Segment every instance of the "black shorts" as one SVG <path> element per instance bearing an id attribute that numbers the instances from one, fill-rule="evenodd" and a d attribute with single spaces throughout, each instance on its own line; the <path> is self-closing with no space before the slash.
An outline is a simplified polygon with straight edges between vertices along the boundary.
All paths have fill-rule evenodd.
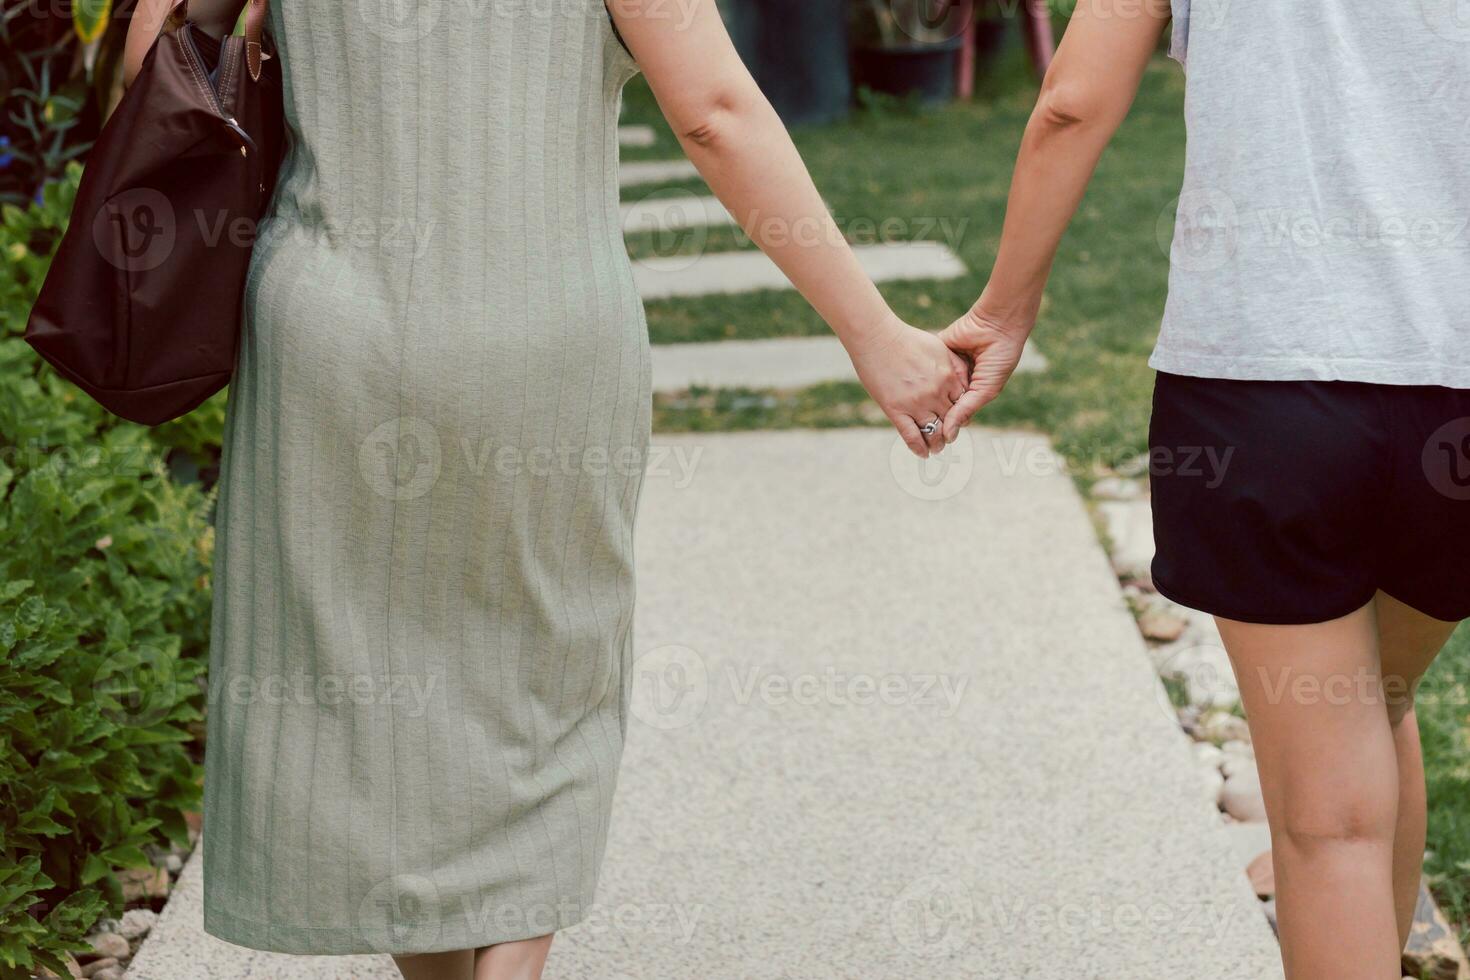
<path id="1" fill-rule="evenodd" d="M 1312 381 L 1238 381 L 1161 374 L 1157 376 L 1150 433 L 1150 480 L 1157 551 L 1153 566 L 1154 584 L 1162 594 L 1183 605 L 1230 619 L 1261 624 L 1306 624 L 1339 618 L 1363 606 L 1380 590 L 1432 617 L 1450 622 L 1470 617 L 1470 389 Z"/>

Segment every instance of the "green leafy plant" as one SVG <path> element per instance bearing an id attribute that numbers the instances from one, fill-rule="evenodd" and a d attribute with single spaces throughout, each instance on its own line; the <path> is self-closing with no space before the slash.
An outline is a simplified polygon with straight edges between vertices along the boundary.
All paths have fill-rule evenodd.
<path id="1" fill-rule="evenodd" d="M 67 164 L 82 157 L 90 147 L 102 122 L 120 95 L 120 63 L 126 33 L 127 9 L 115 9 L 113 0 L 75 0 L 63 6 L 36 0 L 18 0 L 0 9 L 0 134 L 0 202 L 19 203 L 29 202 L 40 188 L 61 177 Z"/>
<path id="2" fill-rule="evenodd" d="M 10 468 L 0 529 L 0 552 L 6 555 L 0 587 L 0 653 L 6 660 L 0 680 L 0 865 L 15 869 L 0 898 L 0 972 L 42 964 L 57 970 L 62 952 L 83 947 L 82 937 L 101 913 L 121 907 L 122 893 L 116 870 L 147 865 L 144 844 L 187 840 L 183 812 L 199 807 L 198 766 L 188 746 L 201 713 L 208 536 L 199 491 L 170 481 L 140 431 L 119 427 L 108 433 L 93 455 L 45 454 L 45 462 L 20 475 Z M 151 461 L 143 474 L 128 472 L 128 460 Z"/>
<path id="3" fill-rule="evenodd" d="M 26 320 L 69 219 L 81 173 L 81 166 L 71 162 L 63 171 L 62 178 L 45 186 L 35 199 L 20 206 L 10 203 L 0 204 L 0 269 L 0 333 L 0 338 L 18 337 L 24 331 Z"/>
<path id="4" fill-rule="evenodd" d="M 85 947 L 84 938 L 100 916 L 118 913 L 124 902 L 118 871 L 147 864 L 146 847 L 187 840 L 184 813 L 200 807 L 200 730 L 209 610 L 210 496 L 201 484 L 182 484 L 170 477 L 167 455 L 218 452 L 218 418 L 207 414 L 169 430 L 150 430 L 116 420 L 55 374 L 19 336 L 67 219 L 81 170 L 74 163 L 28 207 L 4 206 L 0 213 L 0 499 L 0 979 L 27 977 L 40 965 L 63 974 L 66 952 Z"/>

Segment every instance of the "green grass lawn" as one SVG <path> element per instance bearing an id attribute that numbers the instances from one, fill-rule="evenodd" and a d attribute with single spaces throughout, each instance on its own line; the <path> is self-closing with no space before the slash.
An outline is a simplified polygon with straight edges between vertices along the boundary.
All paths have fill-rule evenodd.
<path id="1" fill-rule="evenodd" d="M 1183 163 L 1182 74 L 1161 55 L 1149 69 L 1133 111 L 1100 165 L 1095 181 L 1061 249 L 1034 340 L 1051 364 L 1044 374 L 1019 376 L 981 418 L 984 424 L 1034 428 L 1048 433 L 1084 483 L 1097 464 L 1112 465 L 1145 451 L 1152 375 L 1145 362 L 1155 339 L 1166 289 L 1168 241 Z M 883 291 L 898 312 L 918 325 L 937 329 L 965 310 L 980 292 L 995 254 L 1014 155 L 1035 95 L 1035 86 L 1015 64 L 998 71 L 981 99 L 919 113 L 899 107 L 861 111 L 842 124 L 798 130 L 794 137 L 817 183 L 849 237 L 860 243 L 882 239 L 885 227 L 889 237 L 944 240 L 965 260 L 971 275 L 953 282 L 885 284 Z M 1470 628 L 1461 630 L 1427 682 L 1422 717 L 1431 802 L 1429 871 L 1447 913 L 1464 928 L 1470 923 Z M 700 390 L 656 398 L 655 425 L 662 432 L 887 424 L 858 384 L 833 383 L 798 391 Z M 657 343 L 824 334 L 828 329 L 793 291 L 648 303 L 651 338 Z M 628 88 L 626 121 L 653 124 L 660 137 L 656 147 L 624 151 L 626 159 L 661 159 L 681 155 L 644 84 L 637 80 Z M 735 231 L 630 239 L 634 256 L 752 247 Z M 708 193 L 700 182 L 687 182 L 625 190 L 625 200 L 680 190 Z"/>
<path id="2" fill-rule="evenodd" d="M 1427 678 L 1421 693 L 1419 712 L 1425 756 L 1430 808 L 1427 869 L 1446 914 L 1461 927 L 1462 939 L 1470 946 L 1470 627 L 1461 627 Z"/>
<path id="3" fill-rule="evenodd" d="M 1168 265 L 1158 236 L 1169 235 L 1183 162 L 1182 77 L 1177 66 L 1161 57 L 1149 71 L 1136 106 L 1099 168 L 1098 176 L 1061 250 L 1035 341 L 1052 365 L 1044 375 L 1018 377 L 982 420 L 991 425 L 1035 427 L 1051 434 L 1060 452 L 1086 470 L 1093 461 L 1112 462 L 1143 451 L 1151 382 L 1146 363 L 1162 310 Z M 899 313 L 918 325 L 938 329 L 968 308 L 982 288 L 997 246 L 1013 159 L 1037 90 L 1021 71 L 1005 71 L 982 99 L 926 111 L 895 107 L 857 112 L 848 122 L 797 130 L 796 141 L 821 190 L 849 237 L 856 241 L 921 238 L 946 242 L 964 259 L 972 274 L 955 281 L 887 284 L 882 290 Z M 647 304 L 654 343 L 823 334 L 828 329 L 793 291 L 662 301 Z M 658 400 L 656 424 L 662 431 L 818 425 L 825 418 L 852 425 L 866 396 L 856 384 L 824 386 L 821 395 L 777 393 L 737 413 L 723 413 L 664 396 Z M 750 247 L 738 233 L 724 230 L 668 237 L 636 236 L 629 242 L 634 255 Z M 627 159 L 668 158 L 680 153 L 645 86 L 637 80 L 628 88 L 626 121 L 652 123 L 660 134 L 657 147 L 626 151 Z M 625 200 L 668 192 L 663 188 L 628 188 Z M 684 182 L 673 187 L 702 191 L 702 185 Z"/>

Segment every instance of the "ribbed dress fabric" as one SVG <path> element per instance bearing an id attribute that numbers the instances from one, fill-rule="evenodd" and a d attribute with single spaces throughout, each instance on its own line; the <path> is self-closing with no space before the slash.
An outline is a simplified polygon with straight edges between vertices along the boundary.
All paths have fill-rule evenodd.
<path id="1" fill-rule="evenodd" d="M 576 923 L 591 910 L 626 726 L 633 591 L 632 529 L 651 417 L 647 329 L 624 248 L 618 210 L 616 125 L 622 87 L 637 69 L 613 32 L 601 0 L 503 0 L 455 5 L 416 0 L 394 21 L 392 4 L 273 0 L 271 27 L 283 63 L 290 148 L 245 290 L 246 334 L 230 391 L 217 521 L 205 798 L 205 929 L 247 947 L 295 953 L 427 952 L 480 946 L 548 933 Z"/>

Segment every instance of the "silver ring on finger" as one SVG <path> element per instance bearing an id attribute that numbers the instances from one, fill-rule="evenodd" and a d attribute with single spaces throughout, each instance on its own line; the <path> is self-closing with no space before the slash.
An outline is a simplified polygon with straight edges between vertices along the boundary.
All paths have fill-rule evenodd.
<path id="1" fill-rule="evenodd" d="M 926 436 L 933 436 L 938 432 L 942 424 L 942 419 L 937 417 L 920 427 L 920 431 Z"/>

